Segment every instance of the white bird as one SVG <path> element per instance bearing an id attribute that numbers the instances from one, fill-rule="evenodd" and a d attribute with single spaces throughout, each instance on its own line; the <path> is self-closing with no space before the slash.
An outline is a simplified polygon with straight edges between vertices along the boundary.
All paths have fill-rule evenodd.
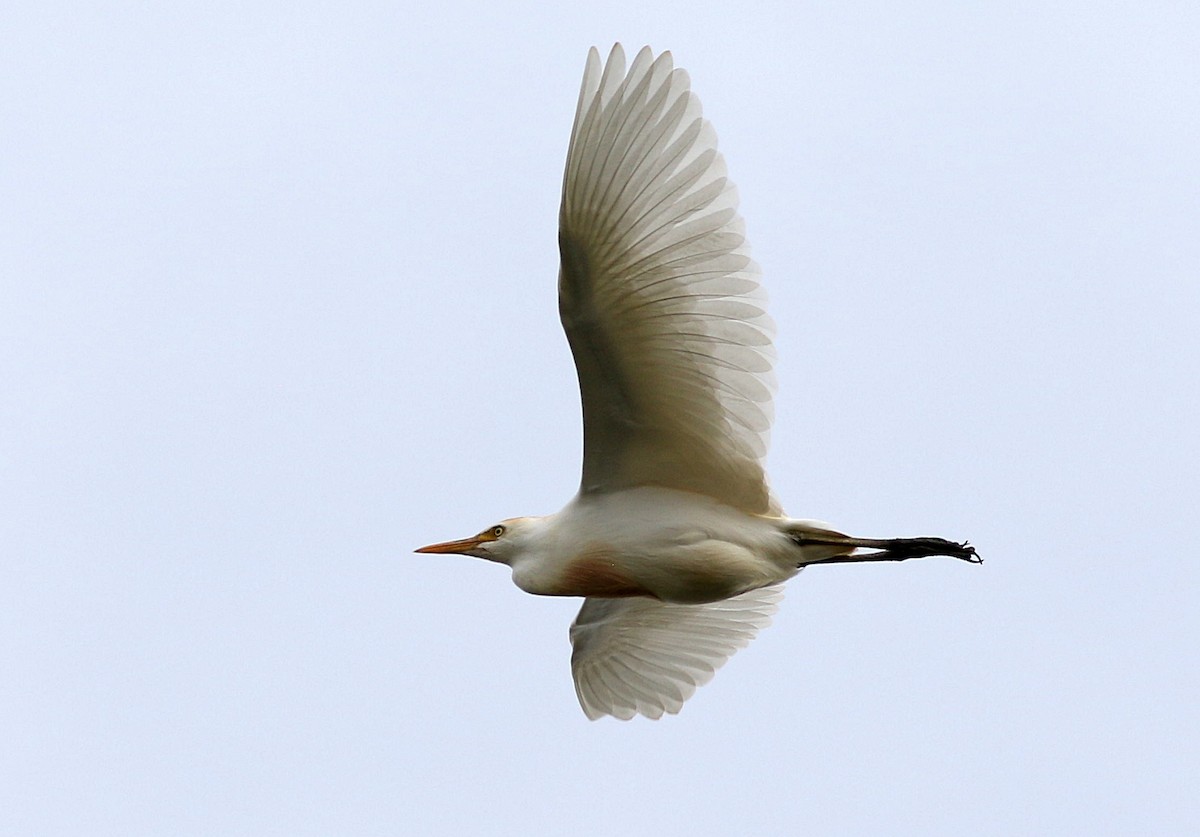
<path id="1" fill-rule="evenodd" d="M 937 538 L 869 539 L 850 537 L 818 521 L 787 518 L 768 487 L 763 468 L 772 413 L 773 332 L 724 162 L 685 71 L 673 68 L 671 55 L 642 49 L 626 73 L 624 52 L 618 43 L 602 70 L 596 48 L 589 51 L 567 157 L 560 214 L 559 310 L 577 367 L 583 407 L 584 462 L 578 495 L 556 515 L 507 519 L 471 537 L 424 547 L 417 552 L 465 554 L 509 565 L 515 585 L 532 594 L 587 597 L 570 631 L 573 675 L 578 699 L 587 717 L 673 714 L 738 649 L 767 624 L 781 599 L 783 583 L 809 564 L 899 560 L 940 554 L 979 563 L 974 547 Z"/>

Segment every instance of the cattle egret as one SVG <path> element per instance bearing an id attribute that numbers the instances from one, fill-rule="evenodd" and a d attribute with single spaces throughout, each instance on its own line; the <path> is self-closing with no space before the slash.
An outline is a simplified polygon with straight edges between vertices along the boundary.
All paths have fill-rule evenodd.
<path id="1" fill-rule="evenodd" d="M 734 653 L 768 623 L 782 597 L 783 584 L 808 564 L 904 560 L 940 554 L 979 564 L 974 547 L 934 537 L 883 539 L 852 538 L 819 521 L 787 518 L 768 487 L 763 468 L 772 411 L 773 332 L 723 159 L 685 71 L 673 68 L 671 55 L 643 48 L 628 69 L 619 43 L 603 68 L 594 47 L 588 56 L 567 156 L 560 213 L 559 309 L 578 372 L 583 412 L 584 454 L 578 495 L 556 515 L 507 519 L 471 537 L 419 548 L 418 553 L 461 553 L 509 565 L 515 585 L 532 594 L 586 597 L 570 631 L 573 676 L 579 701 L 587 717 L 673 714 Z"/>

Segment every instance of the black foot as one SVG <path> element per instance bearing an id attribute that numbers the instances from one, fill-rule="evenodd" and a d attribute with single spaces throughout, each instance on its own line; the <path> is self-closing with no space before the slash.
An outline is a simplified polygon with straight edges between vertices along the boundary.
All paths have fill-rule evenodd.
<path id="1" fill-rule="evenodd" d="M 948 556 L 980 565 L 983 561 L 974 547 L 967 542 L 958 543 L 935 537 L 915 538 L 895 539 L 889 542 L 885 551 L 898 554 L 893 560 L 932 556 Z"/>

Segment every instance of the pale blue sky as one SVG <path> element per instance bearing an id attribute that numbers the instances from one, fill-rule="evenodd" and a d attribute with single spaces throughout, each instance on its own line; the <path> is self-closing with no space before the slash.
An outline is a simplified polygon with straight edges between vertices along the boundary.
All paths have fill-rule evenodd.
<path id="1" fill-rule="evenodd" d="M 1196 516 L 1200 503 L 1200 11 L 1189 3 L 782 3 L 697 7 L 645 2 L 514 6 L 450 3 L 10 4 L 0 39 L 0 832 L 15 834 L 832 834 L 1195 833 L 1200 827 L 1193 774 L 1200 753 Z M 573 367 L 557 321 L 555 224 L 562 163 L 587 47 L 672 49 L 717 128 L 779 328 L 779 395 L 769 470 L 787 510 L 865 535 L 940 535 L 977 543 L 984 566 L 935 559 L 898 565 L 812 568 L 792 582 L 777 620 L 672 719 L 586 722 L 572 694 L 567 629 L 578 603 L 523 595 L 501 567 L 462 557 L 411 555 L 413 546 L 472 533 L 502 517 L 556 511 L 577 487 L 581 433 Z"/>

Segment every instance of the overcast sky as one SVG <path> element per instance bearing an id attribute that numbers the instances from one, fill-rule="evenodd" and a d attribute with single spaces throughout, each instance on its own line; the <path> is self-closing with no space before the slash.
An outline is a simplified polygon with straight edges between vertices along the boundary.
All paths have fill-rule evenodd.
<path id="1" fill-rule="evenodd" d="M 1195 531 L 1200 500 L 1200 12 L 1193 3 L 716 3 L 445 3 L 9 4 L 0 34 L 0 829 L 4 834 L 830 834 L 1197 833 L 1199 568 Z M 578 486 L 581 424 L 573 366 L 557 320 L 555 226 L 562 165 L 587 47 L 671 48 L 717 129 L 779 328 L 779 390 L 769 472 L 787 511 L 866 536 L 938 535 L 977 543 L 983 567 L 950 560 L 812 568 L 793 580 L 776 621 L 672 719 L 587 722 L 572 693 L 567 629 L 579 602 L 526 596 L 503 567 L 459 556 L 412 555 L 414 546 L 471 534 L 505 516 L 555 512 Z"/>

